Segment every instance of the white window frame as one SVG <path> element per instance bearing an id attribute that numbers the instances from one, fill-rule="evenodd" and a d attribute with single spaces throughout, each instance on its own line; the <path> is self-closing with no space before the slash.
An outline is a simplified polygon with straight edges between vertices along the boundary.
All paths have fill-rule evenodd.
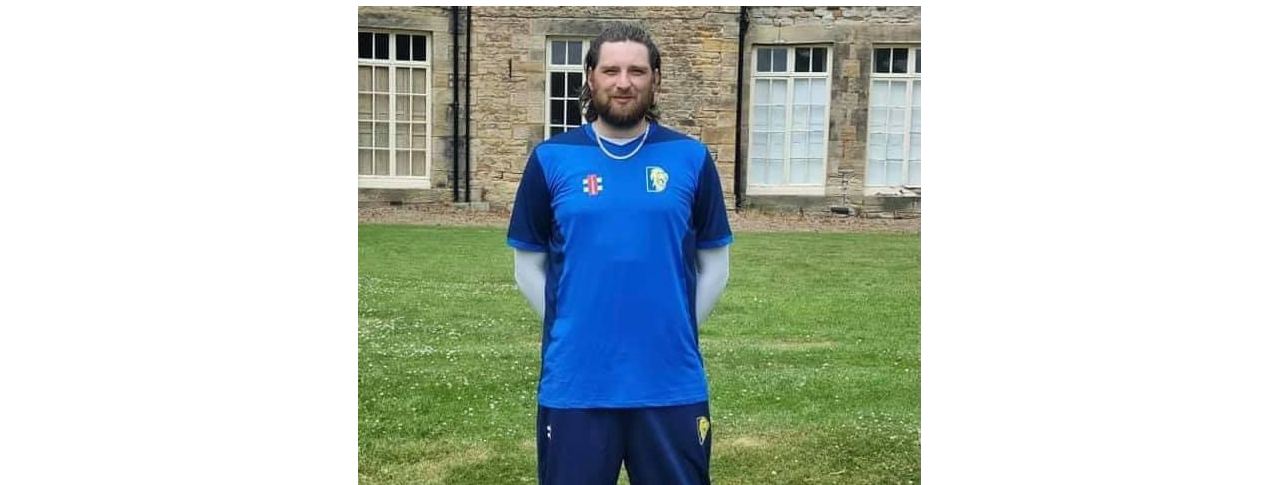
<path id="1" fill-rule="evenodd" d="M 822 181 L 816 184 L 790 184 L 772 185 L 751 183 L 749 177 L 753 130 L 748 126 L 748 138 L 745 144 L 747 153 L 744 157 L 748 164 L 748 183 L 746 187 L 746 195 L 810 195 L 823 196 L 826 192 L 826 176 L 829 160 L 831 92 L 834 46 L 830 44 L 758 44 L 752 46 L 750 51 L 751 65 L 751 77 L 749 82 L 751 91 L 748 112 L 749 119 L 755 119 L 755 80 L 760 79 L 787 79 L 787 94 L 786 117 L 784 133 L 784 177 L 790 178 L 791 148 L 792 105 L 795 79 L 821 78 L 825 79 L 826 99 L 822 121 L 824 135 L 822 147 Z M 826 53 L 825 69 L 824 73 L 795 72 L 796 48 L 824 48 Z M 758 52 L 761 48 L 772 49 L 785 47 L 788 51 L 786 72 L 757 72 Z"/>
<path id="2" fill-rule="evenodd" d="M 358 188 L 419 189 L 427 189 L 431 187 L 433 143 L 433 103 L 434 99 L 432 73 L 433 32 L 386 29 L 360 28 L 359 33 L 368 32 L 376 34 L 390 34 L 388 50 L 388 59 L 370 59 L 358 58 L 358 66 L 367 66 L 378 67 L 388 67 L 388 117 L 386 121 L 389 127 L 388 142 L 390 172 L 395 172 L 397 147 L 395 138 L 397 122 L 395 118 L 396 108 L 396 68 L 426 68 L 426 115 L 425 176 L 399 175 L 358 175 Z M 427 54 L 424 61 L 410 61 L 396 60 L 396 48 L 395 35 L 418 35 L 425 36 Z M 377 123 L 383 121 L 375 119 L 369 122 Z M 373 107 L 376 113 L 376 96 Z M 412 168 L 412 153 L 409 164 Z"/>
<path id="3" fill-rule="evenodd" d="M 871 57 L 870 80 L 868 84 L 868 123 L 865 132 L 865 147 L 864 166 L 865 170 L 864 195 L 901 195 L 900 188 L 919 190 L 921 185 L 908 185 L 911 156 L 910 138 L 913 115 L 911 107 L 914 97 L 915 81 L 921 81 L 920 72 L 916 70 L 916 61 L 917 51 L 921 49 L 921 43 L 888 43 L 872 45 Z M 903 122 L 903 165 L 900 173 L 901 179 L 896 183 L 887 180 L 887 185 L 870 185 L 871 159 L 870 149 L 871 145 L 870 112 L 875 81 L 906 81 L 906 99 L 908 104 Z M 903 48 L 908 50 L 907 73 L 875 73 L 875 50 L 880 49 L 894 49 Z M 921 171 L 923 168 L 923 159 L 921 159 Z"/>
<path id="4" fill-rule="evenodd" d="M 587 75 L 584 70 L 584 64 L 590 44 L 592 39 L 588 38 L 562 37 L 547 37 L 545 47 L 546 73 L 544 83 L 545 88 L 543 93 L 544 107 L 543 117 L 544 125 L 544 140 L 551 137 L 551 92 L 552 82 L 551 78 L 553 72 L 565 72 L 567 86 L 568 73 L 579 73 L 583 75 L 583 87 L 587 81 Z M 552 47 L 554 41 L 565 41 L 572 42 L 577 41 L 582 43 L 582 61 L 577 64 L 553 64 Z M 582 124 L 586 123 L 585 116 L 581 120 Z"/>

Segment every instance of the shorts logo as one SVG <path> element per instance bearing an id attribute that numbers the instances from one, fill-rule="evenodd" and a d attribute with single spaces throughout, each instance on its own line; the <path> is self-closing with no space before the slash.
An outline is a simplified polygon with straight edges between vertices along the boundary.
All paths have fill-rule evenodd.
<path id="1" fill-rule="evenodd" d="M 590 174 L 582 180 L 583 186 L 583 192 L 588 194 L 593 198 L 603 191 L 603 177 L 596 174 Z"/>
<path id="2" fill-rule="evenodd" d="M 704 443 L 710 428 L 710 423 L 706 416 L 698 416 L 697 419 L 697 426 L 700 446 Z"/>
<path id="3" fill-rule="evenodd" d="M 664 191 L 668 181 L 669 176 L 661 167 L 653 166 L 648 166 L 646 169 L 646 188 L 648 192 L 660 192 Z"/>

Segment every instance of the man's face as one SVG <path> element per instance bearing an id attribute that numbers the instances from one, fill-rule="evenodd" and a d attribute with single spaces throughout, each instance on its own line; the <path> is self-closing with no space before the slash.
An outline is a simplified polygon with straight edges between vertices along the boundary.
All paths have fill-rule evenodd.
<path id="1" fill-rule="evenodd" d="M 591 103 L 604 122 L 622 128 L 634 126 L 641 121 L 654 101 L 654 94 L 660 81 L 659 73 L 649 67 L 648 50 L 643 44 L 631 41 L 603 43 L 600 48 L 599 61 L 588 77 L 589 86 L 593 92 Z"/>

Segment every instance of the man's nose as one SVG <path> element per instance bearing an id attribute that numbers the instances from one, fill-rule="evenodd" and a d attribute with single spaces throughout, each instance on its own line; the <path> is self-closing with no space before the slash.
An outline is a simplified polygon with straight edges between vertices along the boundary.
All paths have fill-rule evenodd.
<path id="1" fill-rule="evenodd" d="M 628 90 L 632 86 L 632 82 L 629 75 L 624 74 L 620 76 L 616 86 L 621 90 Z"/>

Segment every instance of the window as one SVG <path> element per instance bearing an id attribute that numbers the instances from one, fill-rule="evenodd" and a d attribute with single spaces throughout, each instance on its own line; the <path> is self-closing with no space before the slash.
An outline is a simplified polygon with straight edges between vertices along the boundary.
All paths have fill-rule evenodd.
<path id="1" fill-rule="evenodd" d="M 827 125 L 830 71 L 830 50 L 826 47 L 798 46 L 760 46 L 755 50 L 751 99 L 751 122 L 748 175 L 748 191 L 754 193 L 766 193 L 820 195 L 824 193 L 827 155 Z"/>
<path id="2" fill-rule="evenodd" d="M 886 46 L 874 48 L 874 54 L 868 125 L 867 174 L 866 183 L 868 187 L 919 187 L 921 163 L 920 152 L 920 95 L 921 91 L 920 68 L 920 48 L 909 46 Z"/>
<path id="3" fill-rule="evenodd" d="M 591 41 L 580 39 L 550 39 L 548 43 L 547 115 L 545 136 L 550 137 L 582 124 L 582 110 L 578 96 L 583 83 L 584 75 L 583 59 Z"/>
<path id="4" fill-rule="evenodd" d="M 430 36 L 421 33 L 372 32 L 360 31 L 358 61 L 358 173 L 361 179 L 360 186 L 393 188 L 428 187 L 430 142 Z"/>

